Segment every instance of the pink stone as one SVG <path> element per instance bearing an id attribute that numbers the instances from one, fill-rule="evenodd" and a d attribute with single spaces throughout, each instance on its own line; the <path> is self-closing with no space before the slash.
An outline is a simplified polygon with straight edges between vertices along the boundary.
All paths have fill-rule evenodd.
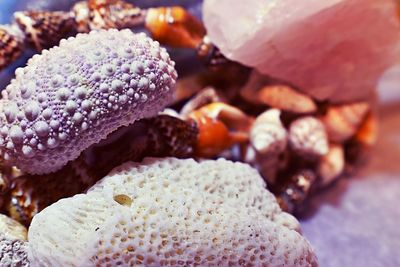
<path id="1" fill-rule="evenodd" d="M 400 25 L 395 0 L 309 0 L 305 1 L 291 0 L 250 0 L 242 1 L 222 0 L 205 0 L 203 8 L 204 21 L 210 38 L 226 57 L 257 69 L 262 73 L 286 81 L 320 100 L 343 101 L 357 100 L 367 97 L 376 86 L 379 78 L 386 69 L 400 59 Z"/>

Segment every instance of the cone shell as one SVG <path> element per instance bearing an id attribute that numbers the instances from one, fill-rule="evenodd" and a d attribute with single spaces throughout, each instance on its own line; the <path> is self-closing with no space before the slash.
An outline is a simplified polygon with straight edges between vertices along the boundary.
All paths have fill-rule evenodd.
<path id="1" fill-rule="evenodd" d="M 0 70 L 2 69 L 12 62 L 22 54 L 23 48 L 22 40 L 16 36 L 11 33 L 10 33 L 9 29 L 4 27 L 0 27 Z"/>
<path id="2" fill-rule="evenodd" d="M 314 117 L 308 116 L 297 119 L 290 124 L 289 135 L 289 142 L 291 147 L 296 153 L 305 158 L 311 158 L 319 157 L 325 155 L 328 151 L 328 140 L 326 132 L 324 126 L 321 121 Z"/>
<path id="3" fill-rule="evenodd" d="M 0 233 L 11 239 L 16 239 L 26 241 L 27 239 L 27 231 L 26 227 L 21 224 L 17 221 L 3 214 L 0 214 Z"/>
<path id="4" fill-rule="evenodd" d="M 282 187 L 277 197 L 278 202 L 280 206 L 284 211 L 292 213 L 299 209 L 304 203 L 310 194 L 313 186 L 316 180 L 316 175 L 313 170 L 307 169 L 297 171 L 297 172 L 290 176 L 286 183 Z"/>
<path id="5" fill-rule="evenodd" d="M 370 105 L 366 102 L 358 102 L 356 103 L 348 104 L 337 106 L 333 106 L 328 108 L 327 112 L 321 119 L 324 124 L 329 137 L 329 141 L 341 143 L 349 139 L 356 134 L 360 126 L 364 120 L 370 109 Z"/>
<path id="6" fill-rule="evenodd" d="M 191 156 L 193 152 L 198 133 L 197 126 L 190 121 L 185 121 L 179 118 L 167 115 L 159 115 L 152 118 L 139 120 L 130 126 L 121 128 L 115 132 L 111 134 L 103 141 L 98 144 L 93 145 L 83 152 L 82 156 L 90 169 L 89 173 L 97 179 L 105 176 L 115 167 L 127 161 L 139 161 L 146 157 L 152 156 L 156 157 L 173 156 L 183 158 Z"/>
<path id="7" fill-rule="evenodd" d="M 286 149 L 287 139 L 287 132 L 282 123 L 280 117 L 281 112 L 276 109 L 271 109 L 266 111 L 257 117 L 252 126 L 250 132 L 250 142 L 257 152 L 263 155 L 274 155 L 278 154 L 282 152 Z"/>
<path id="8" fill-rule="evenodd" d="M 377 139 L 378 131 L 378 120 L 376 115 L 371 112 L 367 115 L 367 116 L 362 124 L 359 129 L 355 137 L 356 140 L 362 144 L 366 146 L 371 146 L 375 144 Z"/>
<path id="9" fill-rule="evenodd" d="M 99 0 L 83 1 L 76 3 L 72 9 L 77 26 L 77 30 L 80 32 L 88 32 L 92 30 L 107 29 L 115 28 L 120 29 L 127 28 L 131 28 L 144 20 L 142 11 L 138 8 L 129 3 L 118 0 L 105 1 Z"/>
<path id="10" fill-rule="evenodd" d="M 181 116 L 187 116 L 189 113 L 206 105 L 215 102 L 222 102 L 222 99 L 218 94 L 215 89 L 211 87 L 208 87 L 203 89 L 199 92 L 186 103 L 182 108 L 180 112 Z"/>
<path id="11" fill-rule="evenodd" d="M 181 47 L 196 48 L 201 43 L 206 31 L 202 23 L 195 17 L 189 13 L 182 7 L 174 6 L 176 7 L 165 7 L 151 8 L 147 11 L 146 20 L 146 27 L 150 32 L 154 39 L 166 45 Z"/>
<path id="12" fill-rule="evenodd" d="M 9 195 L 9 202 L 5 205 L 7 211 L 11 217 L 25 225 L 28 225 L 33 217 L 35 215 L 43 209 L 62 198 L 72 196 L 76 194 L 81 193 L 94 183 L 94 181 L 89 182 L 87 177 L 83 176 L 83 172 L 82 167 L 77 164 L 78 159 L 68 164 L 60 170 L 54 173 L 43 175 L 30 175 L 26 174 L 12 180 Z"/>
<path id="13" fill-rule="evenodd" d="M 205 157 L 213 157 L 237 143 L 248 142 L 248 132 L 253 120 L 237 108 L 224 103 L 216 102 L 208 105 L 204 106 L 199 109 L 192 112 L 188 115 L 188 120 L 193 120 L 196 124 L 199 130 L 196 144 L 195 153 L 196 156 Z"/>
<path id="14" fill-rule="evenodd" d="M 290 112 L 297 113 L 297 114 L 312 113 L 316 111 L 317 107 L 312 98 L 306 95 L 302 94 L 298 92 L 294 89 L 288 86 L 282 85 L 272 85 L 261 88 L 257 93 L 258 99 L 263 103 L 275 108 Z"/>
<path id="15" fill-rule="evenodd" d="M 62 39 L 76 34 L 76 25 L 71 13 L 58 11 L 27 11 L 25 12 L 15 12 L 14 17 L 15 21 L 25 34 L 27 43 L 34 47 L 39 51 L 58 45 L 59 41 Z"/>
<path id="16" fill-rule="evenodd" d="M 165 156 L 172 156 L 180 158 L 186 158 L 192 156 L 197 138 L 198 134 L 198 129 L 195 123 L 191 121 L 185 121 L 178 118 L 166 115 L 160 115 L 148 120 L 150 126 L 149 133 L 149 144 L 148 149 L 154 151 L 152 156 L 156 156 L 160 157 Z"/>
<path id="17" fill-rule="evenodd" d="M 318 167 L 318 174 L 320 178 L 320 186 L 326 186 L 330 184 L 343 173 L 345 165 L 345 159 L 344 150 L 342 145 L 334 144 L 330 144 L 328 153 L 321 158 Z"/>

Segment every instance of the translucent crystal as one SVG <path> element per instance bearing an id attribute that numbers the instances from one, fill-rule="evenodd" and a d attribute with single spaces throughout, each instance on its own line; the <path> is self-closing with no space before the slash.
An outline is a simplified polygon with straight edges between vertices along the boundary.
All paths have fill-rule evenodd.
<path id="1" fill-rule="evenodd" d="M 320 100 L 328 99 L 332 101 L 347 101 L 364 98 L 376 87 L 377 81 L 385 69 L 398 60 L 400 53 L 400 25 L 395 0 L 310 0 L 306 1 L 290 0 L 259 0 L 237 1 L 233 5 L 231 0 L 205 0 L 203 8 L 204 21 L 210 38 L 220 49 L 226 57 L 256 68 L 263 73 L 288 82 Z"/>

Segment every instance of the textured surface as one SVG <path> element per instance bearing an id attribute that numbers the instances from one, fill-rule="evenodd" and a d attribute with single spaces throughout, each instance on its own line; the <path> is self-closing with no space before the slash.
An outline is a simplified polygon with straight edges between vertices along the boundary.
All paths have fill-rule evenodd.
<path id="1" fill-rule="evenodd" d="M 28 259 L 28 247 L 27 242 L 17 239 L 12 238 L 1 233 L 0 234 L 0 266 L 7 267 L 24 267 L 29 266 Z"/>
<path id="2" fill-rule="evenodd" d="M 47 173 L 59 169 L 69 161 L 77 157 L 88 146 L 99 141 L 122 125 L 127 125 L 138 119 L 154 115 L 169 103 L 173 96 L 173 88 L 177 74 L 166 50 L 143 34 L 135 34 L 128 30 L 110 30 L 82 34 L 60 42 L 60 46 L 43 51 L 41 55 L 36 55 L 28 61 L 28 67 L 17 69 L 15 78 L 3 93 L 4 99 L 0 105 L 4 112 L 0 119 L 1 136 L 0 141 L 1 154 L 9 164 L 13 164 L 30 173 Z"/>
<path id="3" fill-rule="evenodd" d="M 326 191 L 320 193 L 311 203 L 310 212 L 301 221 L 303 231 L 315 248 L 321 266 L 332 267 L 348 266 L 361 267 L 378 267 L 382 266 L 393 267 L 400 266 L 400 259 L 398 251 L 400 247 L 400 233 L 399 229 L 400 211 L 398 203 L 400 199 L 400 169 L 399 165 L 400 153 L 400 102 L 385 105 L 381 106 L 380 129 L 378 142 L 371 155 L 369 163 L 363 167 L 362 171 L 349 179 L 341 180 Z M 387 81 L 381 89 L 383 99 L 392 100 L 400 97 L 400 92 L 390 91 L 389 85 L 400 82 L 397 76 Z M 338 258 L 337 255 L 344 255 Z"/>
<path id="4" fill-rule="evenodd" d="M 365 97 L 376 87 L 377 80 L 384 70 L 396 61 L 400 53 L 400 25 L 394 0 L 314 0 L 304 1 L 299 4 L 297 0 L 278 0 L 266 1 L 252 0 L 234 4 L 229 0 L 206 0 L 203 10 L 204 19 L 209 36 L 227 57 L 257 68 L 260 72 L 285 80 L 318 98 L 339 101 L 352 100 Z"/>
<path id="5" fill-rule="evenodd" d="M 272 194 L 263 188 L 263 180 L 253 168 L 241 163 L 233 163 L 225 160 L 196 162 L 192 160 L 179 160 L 172 158 L 165 159 L 145 159 L 143 164 L 127 163 L 117 168 L 97 184 L 87 193 L 57 202 L 34 217 L 29 232 L 29 242 L 31 250 L 31 263 L 35 266 L 48 266 L 69 265 L 84 266 L 108 263 L 114 266 L 120 264 L 143 264 L 147 266 L 178 265 L 220 266 L 225 265 L 265 264 L 269 266 L 317 266 L 310 245 L 296 230 L 298 225 L 294 218 L 280 210 Z"/>
<path id="6" fill-rule="evenodd" d="M 25 227 L 15 220 L 2 214 L 0 214 L 0 233 L 5 235 L 5 237 L 13 239 L 26 240 L 27 240 L 27 230 Z"/>

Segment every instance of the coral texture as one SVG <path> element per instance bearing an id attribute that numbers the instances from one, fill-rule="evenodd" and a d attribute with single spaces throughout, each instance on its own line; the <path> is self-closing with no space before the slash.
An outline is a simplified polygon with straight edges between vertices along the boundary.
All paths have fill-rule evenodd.
<path id="1" fill-rule="evenodd" d="M 8 236 L 0 232 L 0 266 L 7 267 L 25 267 L 29 266 L 28 255 L 28 246 L 27 242 L 19 239 L 15 239 Z"/>
<path id="2" fill-rule="evenodd" d="M 69 161 L 79 156 L 80 152 L 92 144 L 96 143 L 121 126 L 131 124 L 136 120 L 154 115 L 168 104 L 173 96 L 173 89 L 177 74 L 166 50 L 143 34 L 135 34 L 129 30 L 110 30 L 106 31 L 95 31 L 88 34 L 81 34 L 60 42 L 60 46 L 46 50 L 30 59 L 26 67 L 17 69 L 16 77 L 6 89 L 1 105 L 3 111 L 0 120 L 0 147 L 1 155 L 8 164 L 13 164 L 27 172 L 37 174 L 48 173 L 59 169 Z"/>
<path id="3" fill-rule="evenodd" d="M 173 158 L 155 159 L 148 158 L 142 163 L 127 163 L 118 167 L 85 194 L 80 194 L 68 199 L 63 199 L 44 210 L 34 217 L 29 231 L 30 261 L 33 266 L 89 266 L 106 264 L 127 266 L 138 265 L 152 266 L 171 265 L 226 266 L 230 265 L 281 266 L 316 266 L 316 260 L 310 245 L 298 232 L 298 222 L 292 216 L 281 211 L 272 194 L 264 188 L 264 182 L 257 172 L 246 164 L 232 162 L 222 159 L 216 161 L 208 160 L 198 163 L 192 159 L 180 160 Z"/>

